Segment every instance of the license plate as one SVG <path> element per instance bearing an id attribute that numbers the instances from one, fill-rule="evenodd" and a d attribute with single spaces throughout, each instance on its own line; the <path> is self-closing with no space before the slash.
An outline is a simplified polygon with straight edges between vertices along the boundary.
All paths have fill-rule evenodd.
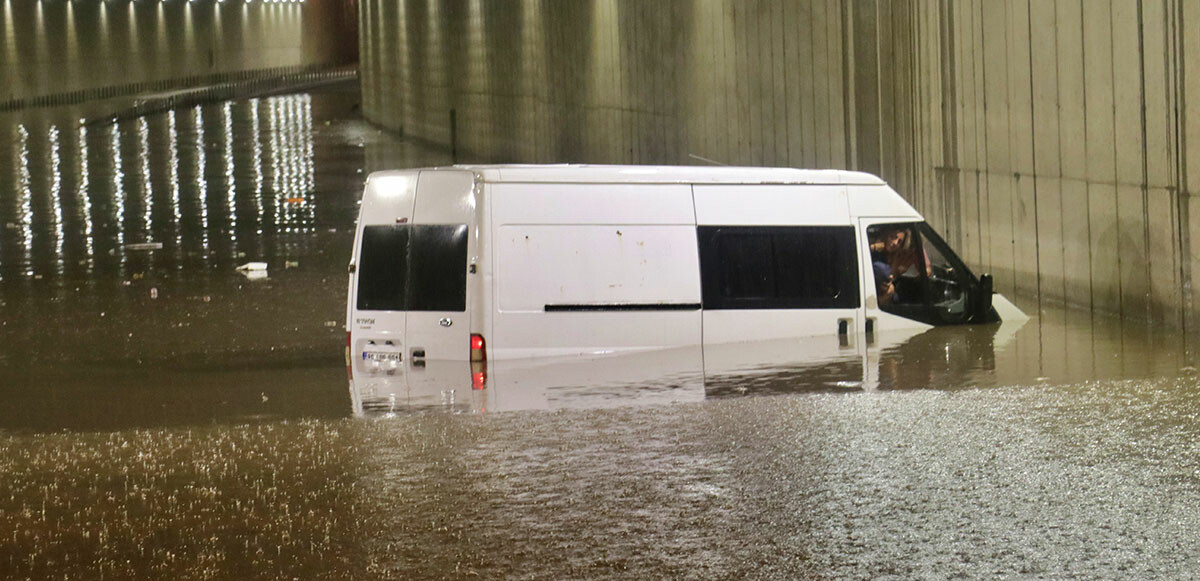
<path id="1" fill-rule="evenodd" d="M 363 354 L 363 361 L 371 361 L 386 362 L 390 361 L 401 362 L 401 353 L 397 352 L 375 352 L 365 351 Z"/>

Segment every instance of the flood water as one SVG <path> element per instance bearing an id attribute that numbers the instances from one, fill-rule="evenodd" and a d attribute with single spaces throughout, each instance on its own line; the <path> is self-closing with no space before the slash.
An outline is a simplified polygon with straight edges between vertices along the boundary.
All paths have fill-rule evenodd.
<path id="1" fill-rule="evenodd" d="M 686 350 L 623 357 L 492 366 L 487 390 L 472 390 L 469 371 L 436 368 L 409 382 L 347 384 L 343 358 L 345 273 L 360 182 L 373 169 L 447 163 L 445 154 L 398 140 L 357 119 L 357 93 L 348 89 L 216 104 L 82 129 L 79 109 L 34 110 L 0 119 L 0 351 L 0 578 L 374 579 L 561 578 L 1188 578 L 1200 567 L 1200 384 L 1191 340 L 1164 330 L 1016 300 L 1033 317 L 1026 324 L 944 329 L 857 345 L 836 357 L 806 358 L 801 341 L 700 353 Z M 248 262 L 267 262 L 267 276 L 251 279 L 235 269 Z"/>

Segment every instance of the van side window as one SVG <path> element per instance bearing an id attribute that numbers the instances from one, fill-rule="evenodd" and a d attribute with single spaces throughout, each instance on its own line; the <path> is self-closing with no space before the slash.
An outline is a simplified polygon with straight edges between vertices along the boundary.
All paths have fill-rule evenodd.
<path id="1" fill-rule="evenodd" d="M 465 311 L 466 294 L 467 226 L 463 224 L 455 225 L 402 225 L 364 226 L 358 271 L 357 309 L 364 310 L 423 311 Z"/>
<path id="2" fill-rule="evenodd" d="M 716 226 L 701 226 L 697 229 L 700 253 L 703 303 L 704 309 L 816 309 L 857 308 L 860 304 L 859 282 L 854 228 L 848 226 L 773 227 Z"/>

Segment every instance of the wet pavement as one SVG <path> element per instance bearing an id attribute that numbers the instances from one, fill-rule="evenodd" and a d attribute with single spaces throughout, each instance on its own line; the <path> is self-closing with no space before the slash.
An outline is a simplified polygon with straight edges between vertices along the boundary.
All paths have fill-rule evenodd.
<path id="1" fill-rule="evenodd" d="M 1024 325 L 939 329 L 909 336 L 884 336 L 833 357 L 806 358 L 802 342 L 780 342 L 701 353 L 685 350 L 611 358 L 492 365 L 487 390 L 472 390 L 469 371 L 453 366 L 404 383 L 358 383 L 349 391 L 343 362 L 345 271 L 362 171 L 446 163 L 445 154 L 400 141 L 358 120 L 353 90 L 331 90 L 211 105 L 79 130 L 80 110 L 41 110 L 2 118 L 0 156 L 0 578 L 326 578 L 331 579 L 560 578 L 1190 578 L 1200 569 L 1200 384 L 1192 339 L 1153 327 L 1018 301 L 1034 317 Z M 252 280 L 234 268 L 251 260 L 268 263 L 267 277 Z"/>

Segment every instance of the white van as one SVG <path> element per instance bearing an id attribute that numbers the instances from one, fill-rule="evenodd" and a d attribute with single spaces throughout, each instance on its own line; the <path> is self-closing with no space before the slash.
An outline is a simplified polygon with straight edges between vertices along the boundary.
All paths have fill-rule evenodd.
<path id="1" fill-rule="evenodd" d="M 910 205 L 878 177 L 858 172 L 762 168 L 554 165 L 461 166 L 373 173 L 366 182 L 349 271 L 347 358 L 353 376 L 427 365 L 426 361 L 502 359 L 626 352 L 824 335 L 842 343 L 871 340 L 879 332 L 947 324 L 984 323 L 1025 315 L 992 291 L 990 276 L 977 278 Z"/>

